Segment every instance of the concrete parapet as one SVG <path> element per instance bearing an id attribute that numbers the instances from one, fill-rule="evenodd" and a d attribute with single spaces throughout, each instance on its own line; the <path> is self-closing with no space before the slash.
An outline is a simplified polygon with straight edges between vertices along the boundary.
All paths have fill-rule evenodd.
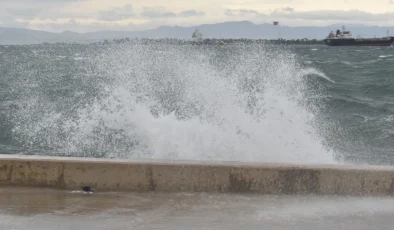
<path id="1" fill-rule="evenodd" d="M 217 192 L 240 193 L 279 194 L 293 195 L 298 194 L 333 195 L 368 195 L 375 196 L 384 195 L 389 196 L 394 195 L 394 167 L 380 166 L 326 165 L 305 165 L 254 163 L 222 162 L 165 161 L 161 160 L 131 161 L 125 160 L 91 159 L 72 158 L 0 155 L 0 185 L 15 186 L 48 187 L 64 189 L 78 189 L 87 185 L 99 191 L 137 191 L 144 192 L 148 191 L 169 192 Z"/>

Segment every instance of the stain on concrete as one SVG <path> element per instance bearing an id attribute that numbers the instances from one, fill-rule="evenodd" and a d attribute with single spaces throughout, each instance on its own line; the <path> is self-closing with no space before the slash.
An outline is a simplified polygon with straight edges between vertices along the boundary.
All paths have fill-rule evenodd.
<path id="1" fill-rule="evenodd" d="M 360 194 L 361 193 L 367 192 L 366 191 L 366 189 L 365 182 L 366 184 L 365 180 L 365 176 L 364 178 L 362 174 L 361 176 L 362 176 L 360 184 L 361 188 Z"/>
<path id="2" fill-rule="evenodd" d="M 7 171 L 8 167 L 8 165 L 3 165 L 0 167 L 0 171 Z"/>
<path id="3" fill-rule="evenodd" d="M 139 191 L 143 191 L 146 190 L 145 186 L 139 182 L 138 182 L 137 186 L 137 190 Z"/>
<path id="4" fill-rule="evenodd" d="M 64 171 L 65 166 L 64 163 L 62 163 L 60 168 L 60 172 L 56 182 L 57 186 L 59 186 L 61 188 L 65 188 L 66 184 L 65 186 Z"/>
<path id="5" fill-rule="evenodd" d="M 12 167 L 12 165 L 2 164 L 0 168 L 0 184 L 8 184 L 10 181 L 10 167 Z"/>
<path id="6" fill-rule="evenodd" d="M 232 192 L 243 192 L 241 193 L 251 192 L 252 182 L 253 184 L 253 179 L 248 179 L 243 177 L 242 173 L 237 174 L 235 173 L 230 172 L 229 175 L 229 191 Z"/>
<path id="7" fill-rule="evenodd" d="M 320 170 L 302 169 L 289 169 L 285 170 L 279 170 L 279 176 L 278 180 L 280 193 L 291 195 L 296 194 L 316 194 L 320 193 L 320 180 L 319 182 L 320 174 Z"/>
<path id="8" fill-rule="evenodd" d="M 9 169 L 9 171 L 7 177 L 8 182 L 11 183 L 12 181 L 12 177 L 14 168 L 14 164 L 12 164 Z"/>
<path id="9" fill-rule="evenodd" d="M 149 191 L 155 191 L 157 186 L 157 185 L 153 178 L 153 170 L 151 165 L 149 168 L 148 166 L 148 172 L 149 182 L 149 186 L 148 184 Z"/>
<path id="10" fill-rule="evenodd" d="M 391 180 L 390 187 L 388 193 L 388 195 L 392 195 L 390 196 L 394 195 L 394 177 L 392 177 Z"/>

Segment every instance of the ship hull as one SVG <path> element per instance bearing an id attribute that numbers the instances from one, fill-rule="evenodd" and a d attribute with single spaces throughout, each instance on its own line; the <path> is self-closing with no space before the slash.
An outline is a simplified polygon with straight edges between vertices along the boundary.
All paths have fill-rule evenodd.
<path id="1" fill-rule="evenodd" d="M 389 46 L 393 45 L 394 41 L 394 37 L 390 37 L 388 38 L 360 39 L 324 39 L 324 43 L 329 46 Z"/>

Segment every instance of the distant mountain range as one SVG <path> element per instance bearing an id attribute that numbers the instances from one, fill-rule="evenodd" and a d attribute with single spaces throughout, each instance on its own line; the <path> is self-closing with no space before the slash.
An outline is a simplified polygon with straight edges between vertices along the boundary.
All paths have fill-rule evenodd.
<path id="1" fill-rule="evenodd" d="M 0 27 L 0 45 L 38 44 L 46 42 L 48 43 L 65 42 L 88 43 L 106 40 L 111 40 L 117 38 L 167 38 L 190 39 L 192 34 L 195 29 L 199 29 L 202 33 L 204 38 L 229 38 L 270 39 L 276 39 L 280 37 L 284 39 L 300 39 L 304 38 L 313 39 L 323 39 L 332 30 L 340 29 L 342 25 L 332 25 L 323 27 L 311 26 L 294 27 L 282 26 L 274 26 L 271 24 L 257 24 L 247 21 L 240 21 L 236 22 L 228 22 L 212 24 L 205 24 L 191 27 L 169 26 L 164 26 L 149 30 L 139 31 L 102 31 L 86 33 L 78 33 L 70 31 L 65 31 L 61 33 L 54 33 L 34 30 L 15 28 L 10 28 Z M 351 31 L 354 36 L 369 37 L 378 36 L 386 36 L 386 30 L 390 31 L 394 36 L 394 27 L 385 27 L 358 25 L 347 25 L 347 29 Z"/>

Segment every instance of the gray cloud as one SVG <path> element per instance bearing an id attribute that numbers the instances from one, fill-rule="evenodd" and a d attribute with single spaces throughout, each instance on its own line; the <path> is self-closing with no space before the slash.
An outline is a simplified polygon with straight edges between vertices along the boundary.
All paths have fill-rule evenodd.
<path id="1" fill-rule="evenodd" d="M 187 10 L 180 12 L 178 15 L 182 17 L 186 17 L 201 16 L 205 15 L 205 12 L 194 10 Z"/>
<path id="2" fill-rule="evenodd" d="M 275 11 L 270 15 L 280 18 L 302 19 L 303 20 L 329 20 L 350 21 L 371 21 L 392 20 L 394 17 L 394 13 L 374 14 L 362 11 L 356 10 L 345 11 L 327 10 L 321 11 L 297 12 L 294 11 L 290 12 L 279 11 Z"/>
<path id="3" fill-rule="evenodd" d="M 288 7 L 284 7 L 286 8 L 282 8 L 282 11 L 289 12 L 294 12 L 294 8 Z"/>
<path id="4" fill-rule="evenodd" d="M 135 15 L 133 12 L 132 6 L 129 4 L 126 5 L 122 7 L 111 8 L 113 9 L 106 11 L 99 11 L 98 14 L 98 19 L 108 21 L 115 21 L 120 20 L 129 19 L 135 16 Z"/>
<path id="5" fill-rule="evenodd" d="M 202 11 L 198 11 L 194 9 L 185 10 L 179 13 L 178 14 L 170 11 L 167 11 L 165 7 L 159 6 L 155 6 L 157 7 L 144 7 L 142 10 L 141 15 L 142 17 L 153 18 L 163 18 L 182 17 L 187 17 L 202 16 L 206 13 Z"/>
<path id="6" fill-rule="evenodd" d="M 49 23 L 37 25 L 34 26 L 34 29 L 42 30 L 46 31 L 59 32 L 67 31 L 82 32 L 82 33 L 87 32 L 102 31 L 109 30 L 113 31 L 120 30 L 132 30 L 137 29 L 139 28 L 135 25 L 131 23 L 123 25 L 115 24 L 110 24 L 99 22 L 95 22 L 87 24 L 83 24 L 78 22 L 72 19 L 67 22 L 63 23 Z"/>
<path id="7" fill-rule="evenodd" d="M 294 8 L 288 7 L 277 9 L 272 10 L 270 14 L 265 14 L 258 12 L 254 10 L 247 9 L 225 10 L 225 15 L 232 17 L 243 16 L 268 18 L 285 19 L 289 19 L 296 20 L 294 19 L 309 20 L 316 20 L 349 21 L 390 21 L 394 19 L 394 13 L 389 13 L 375 14 L 362 11 L 358 10 L 342 11 L 336 10 L 321 10 L 317 11 L 297 12 Z"/>
<path id="8" fill-rule="evenodd" d="M 14 17 L 18 17 L 26 19 L 33 19 L 37 17 L 42 11 L 42 9 L 36 8 L 28 8 L 24 9 L 18 8 L 7 8 L 6 11 L 7 14 Z"/>
<path id="9" fill-rule="evenodd" d="M 35 17 L 42 11 L 41 9 L 37 9 L 31 8 L 23 9 L 7 8 L 6 11 L 8 14 L 13 16 L 20 17 L 28 19 L 31 19 Z"/>
<path id="10" fill-rule="evenodd" d="M 227 9 L 225 12 L 226 15 L 229 16 L 253 16 L 264 15 L 254 10 L 243 9 L 231 10 Z"/>
<path id="11" fill-rule="evenodd" d="M 141 16 L 151 18 L 164 18 L 175 17 L 176 15 L 175 13 L 168 11 L 163 7 L 159 6 L 157 7 L 145 7 L 142 9 Z"/>
<path id="12" fill-rule="evenodd" d="M 27 22 L 23 22 L 17 21 L 15 17 L 8 14 L 4 14 L 0 13 L 0 26 L 11 27 L 23 28 L 27 28 L 30 24 Z"/>
<path id="13" fill-rule="evenodd" d="M 55 20 L 59 18 L 76 18 L 74 17 L 83 18 L 87 18 L 93 15 L 88 15 L 81 12 L 68 12 L 64 11 L 64 7 L 68 4 L 79 1 L 87 1 L 85 0 L 20 0 L 16 1 L 6 0 L 0 0 L 6 7 L 0 7 L 0 20 L 4 17 L 10 17 L 16 19 L 30 20 L 33 19 L 51 19 Z"/>

